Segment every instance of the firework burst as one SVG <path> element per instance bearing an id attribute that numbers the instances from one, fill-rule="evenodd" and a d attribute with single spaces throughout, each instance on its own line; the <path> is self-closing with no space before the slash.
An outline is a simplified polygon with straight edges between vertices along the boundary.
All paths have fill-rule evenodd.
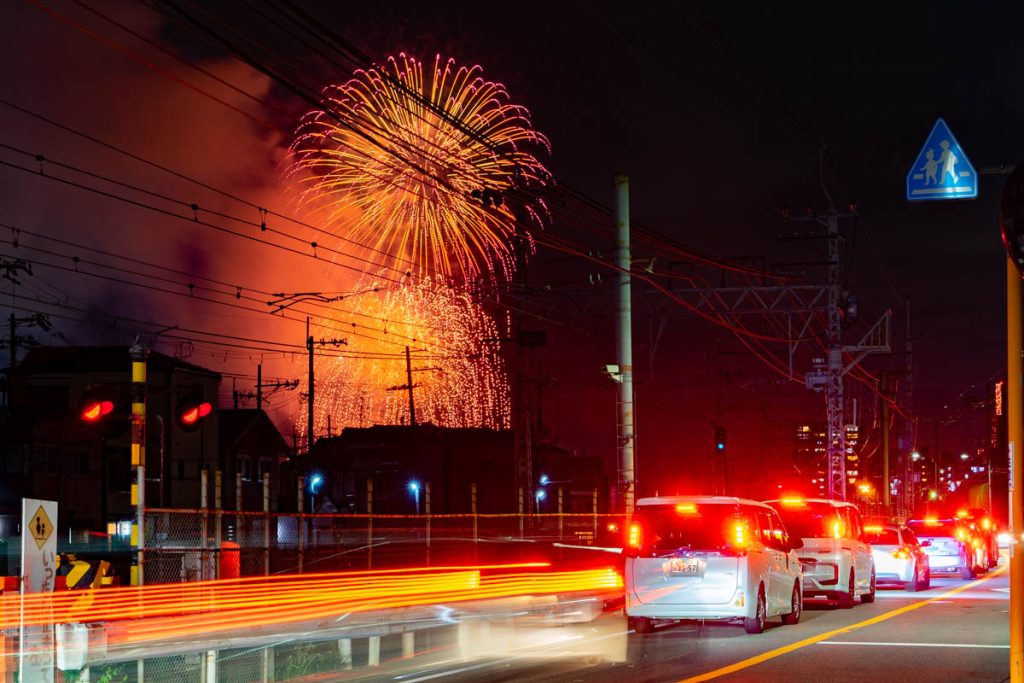
<path id="1" fill-rule="evenodd" d="M 432 67 L 402 53 L 379 67 L 356 71 L 351 81 L 324 89 L 323 108 L 304 117 L 290 150 L 293 161 L 292 172 L 303 181 L 302 201 L 326 213 L 327 224 L 339 234 L 369 247 L 376 264 L 410 271 L 416 276 L 471 283 L 480 277 L 508 276 L 514 267 L 513 244 L 517 217 L 521 225 L 538 225 L 546 213 L 542 200 L 524 201 L 528 191 L 550 183 L 550 175 L 533 151 L 551 151 L 547 138 L 532 129 L 528 110 L 511 102 L 503 85 L 483 79 L 481 66 L 459 66 L 451 59 L 435 58 Z"/>
<path id="2" fill-rule="evenodd" d="M 314 423 L 318 433 L 324 431 L 328 414 L 335 425 L 354 426 L 408 423 L 407 369 L 403 346 L 409 345 L 417 421 L 448 427 L 475 427 L 508 428 L 510 412 L 508 382 L 497 341 L 500 336 L 492 318 L 469 295 L 443 285 L 406 279 L 400 286 L 387 287 L 387 282 L 368 282 L 358 288 L 370 292 L 352 299 L 337 315 L 356 318 L 372 316 L 382 328 L 371 338 L 350 336 L 343 356 L 319 361 L 317 369 L 318 398 Z M 343 337 L 347 331 L 345 325 L 339 325 L 328 334 Z"/>

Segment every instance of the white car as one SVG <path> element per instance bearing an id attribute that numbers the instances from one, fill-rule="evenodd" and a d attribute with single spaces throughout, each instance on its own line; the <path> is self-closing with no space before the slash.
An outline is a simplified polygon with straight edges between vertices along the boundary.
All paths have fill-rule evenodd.
<path id="1" fill-rule="evenodd" d="M 870 545 L 866 542 L 859 510 L 852 503 L 822 499 L 784 498 L 765 502 L 778 511 L 790 532 L 802 539 L 803 547 L 800 553 L 803 575 L 803 590 L 805 597 L 820 597 L 837 601 L 841 608 L 852 608 L 857 597 L 864 603 L 873 603 L 876 593 L 876 574 Z"/>
<path id="2" fill-rule="evenodd" d="M 909 592 L 927 589 L 930 585 L 929 557 L 912 531 L 907 526 L 892 524 L 884 525 L 865 525 L 866 540 L 871 544 L 876 573 L 876 581 L 879 586 L 890 585 L 902 587 Z"/>
<path id="3" fill-rule="evenodd" d="M 632 628 L 639 633 L 650 633 L 656 620 L 705 619 L 741 619 L 748 634 L 763 632 L 768 617 L 780 616 L 785 624 L 798 624 L 802 608 L 800 563 L 795 552 L 800 540 L 791 540 L 778 514 L 770 507 L 752 500 L 729 497 L 678 496 L 639 499 L 627 536 L 625 568 L 626 612 Z"/>

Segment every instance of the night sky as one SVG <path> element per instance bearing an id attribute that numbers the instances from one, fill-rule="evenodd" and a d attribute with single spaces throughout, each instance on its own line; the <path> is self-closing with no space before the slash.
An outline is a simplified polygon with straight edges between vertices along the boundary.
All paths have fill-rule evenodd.
<path id="1" fill-rule="evenodd" d="M 911 299 L 915 362 L 913 413 L 929 417 L 1005 372 L 1004 251 L 998 233 L 998 199 L 1004 175 L 984 175 L 976 201 L 907 203 L 903 180 L 937 117 L 946 119 L 976 169 L 1015 164 L 1024 153 L 1024 93 L 1019 86 L 1024 8 L 1010 3 L 866 3 L 842 8 L 826 3 L 687 2 L 682 3 L 567 3 L 298 3 L 376 60 L 403 50 L 429 60 L 436 52 L 483 66 L 486 77 L 503 82 L 553 144 L 548 166 L 559 181 L 611 206 L 613 174 L 629 174 L 633 218 L 644 226 L 709 255 L 763 259 L 766 264 L 820 259 L 822 244 L 780 241 L 782 206 L 828 208 L 818 172 L 839 209 L 855 200 L 861 220 L 845 224 L 848 288 L 859 296 L 865 320 L 892 308 L 904 343 L 905 298 Z M 78 32 L 30 3 L 3 3 L 0 22 L 5 67 L 0 74 L 0 98 L 272 206 L 283 203 L 280 172 L 287 140 Z M 0 222 L 77 240 L 226 280 L 257 277 L 286 291 L 322 291 L 347 281 L 320 277 L 292 258 L 274 257 L 216 235 L 0 167 Z M 741 404 L 722 399 L 722 352 L 735 350 L 729 334 L 693 316 L 672 315 L 651 357 L 650 318 L 636 318 L 639 470 L 686 489 L 705 476 L 712 419 L 731 421 L 748 462 L 755 462 L 760 437 L 744 432 Z M 597 368 L 614 360 L 613 324 L 606 305 L 580 317 L 565 307 L 562 318 L 586 334 L 537 321 L 550 332 L 542 363 L 546 370 L 545 428 L 564 446 L 608 457 L 614 453 L 614 389 Z M 287 130 L 308 107 L 284 89 L 172 24 L 145 3 L 91 2 L 85 3 L 277 106 L 272 112 L 219 88 L 225 100 Z M 75 297 L 83 309 L 208 328 L 220 324 L 302 342 L 298 327 L 134 292 L 106 280 L 84 284 L 72 274 L 45 273 L 46 284 L 33 285 Z M 0 106 L 0 142 L 36 153 L 185 190 L 181 185 Z M 323 84 L 348 77 L 239 3 L 224 2 L 212 9 Z M 560 284 L 577 291 L 602 266 L 540 248 L 526 274 L 530 285 Z M 72 2 L 46 0 L 42 5 L 131 47 L 176 76 L 194 75 L 181 65 Z M 132 332 L 55 320 L 57 329 L 73 343 L 126 343 Z M 795 414 L 824 410 L 820 395 L 765 379 L 762 396 L 792 397 Z M 252 375 L 255 361 L 206 349 L 189 359 L 228 373 Z M 556 221 L 546 229 L 599 249 L 610 245 Z M 747 357 L 728 361 L 752 382 L 771 374 Z M 296 395 L 272 406 L 279 424 L 295 418 Z M 301 373 L 301 357 L 272 369 L 280 377 Z M 35 168 L 37 163 L 4 148 L 0 158 Z M 867 368 L 893 367 L 892 359 L 871 359 Z M 39 334 L 43 343 L 64 343 L 53 335 Z M 9 244 L 1 244 L 2 257 L 16 256 Z M 12 287 L 0 282 L 0 302 Z"/>

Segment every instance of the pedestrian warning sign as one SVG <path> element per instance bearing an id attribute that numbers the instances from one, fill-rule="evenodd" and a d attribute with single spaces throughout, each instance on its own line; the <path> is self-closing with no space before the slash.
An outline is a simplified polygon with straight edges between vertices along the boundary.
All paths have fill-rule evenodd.
<path id="1" fill-rule="evenodd" d="M 935 124 L 906 178 L 906 197 L 910 201 L 958 199 L 975 198 L 978 194 L 978 175 L 946 123 L 940 117 Z"/>
<path id="2" fill-rule="evenodd" d="M 42 549 L 52 534 L 54 529 L 53 525 L 43 506 L 40 504 L 29 523 L 29 532 L 34 540 L 38 548 Z"/>

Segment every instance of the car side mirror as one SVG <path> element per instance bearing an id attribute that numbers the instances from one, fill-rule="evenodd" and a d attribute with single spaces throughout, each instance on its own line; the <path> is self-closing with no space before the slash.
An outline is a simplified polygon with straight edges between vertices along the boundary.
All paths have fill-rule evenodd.
<path id="1" fill-rule="evenodd" d="M 622 552 L 623 556 L 627 558 L 634 558 L 639 557 L 640 553 L 638 548 L 630 546 L 626 546 Z"/>
<path id="2" fill-rule="evenodd" d="M 925 540 L 920 543 L 921 547 L 928 547 L 932 545 L 932 542 L 929 540 Z"/>
<path id="3" fill-rule="evenodd" d="M 788 545 L 790 550 L 797 550 L 803 548 L 804 544 L 801 537 L 790 537 Z"/>

